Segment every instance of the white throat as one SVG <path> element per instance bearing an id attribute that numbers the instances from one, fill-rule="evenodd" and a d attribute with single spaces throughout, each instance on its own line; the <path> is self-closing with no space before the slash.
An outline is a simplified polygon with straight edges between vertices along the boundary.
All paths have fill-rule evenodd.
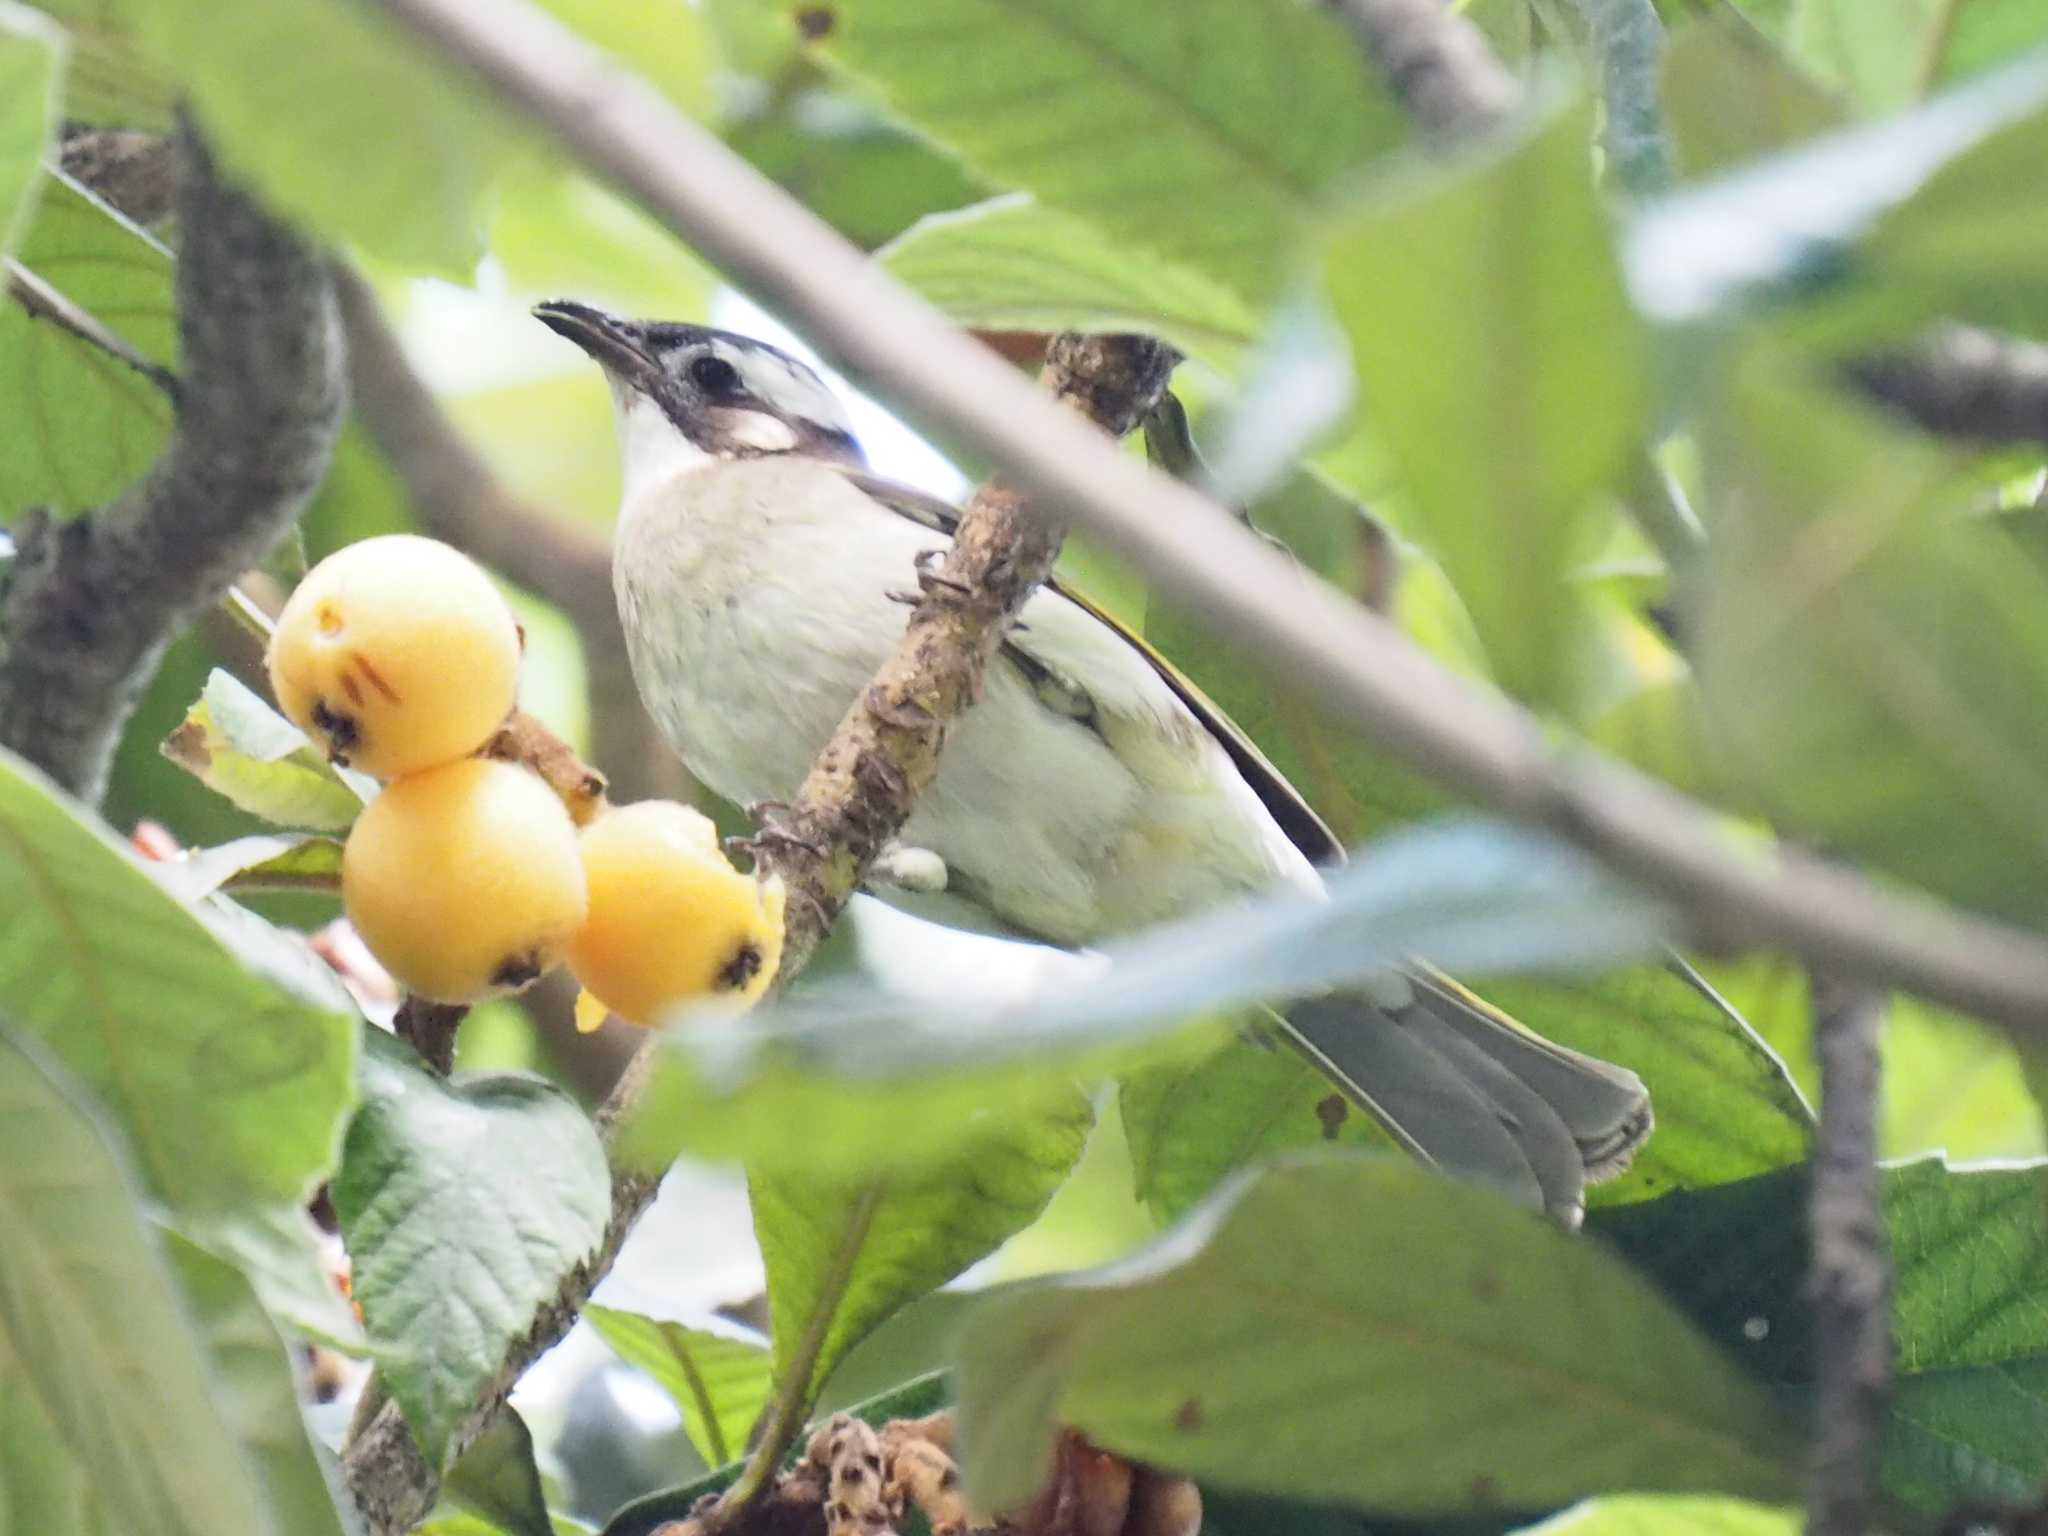
<path id="1" fill-rule="evenodd" d="M 698 446 L 672 422 L 656 403 L 640 391 L 612 384 L 623 479 L 621 506 L 630 506 L 643 495 L 690 472 L 715 462 L 714 456 Z"/>

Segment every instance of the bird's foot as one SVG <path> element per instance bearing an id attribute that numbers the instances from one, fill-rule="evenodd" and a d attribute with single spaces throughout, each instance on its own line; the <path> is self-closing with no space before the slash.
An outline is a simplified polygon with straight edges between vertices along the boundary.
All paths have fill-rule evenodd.
<path id="1" fill-rule="evenodd" d="M 816 857 L 822 857 L 825 850 L 821 844 L 797 832 L 788 823 L 795 809 L 789 802 L 776 800 L 763 800 L 750 803 L 743 809 L 757 827 L 753 834 L 725 838 L 725 846 L 730 850 L 741 851 L 757 856 L 763 848 L 773 846 L 797 848 Z"/>

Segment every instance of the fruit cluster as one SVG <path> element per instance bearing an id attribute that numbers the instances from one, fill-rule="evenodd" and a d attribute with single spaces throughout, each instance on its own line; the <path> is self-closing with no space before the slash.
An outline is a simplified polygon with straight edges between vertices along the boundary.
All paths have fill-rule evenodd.
<path id="1" fill-rule="evenodd" d="M 266 661 L 280 708 L 336 760 L 387 782 L 350 832 L 343 859 L 343 899 L 350 920 L 379 961 L 412 992 L 438 1002 L 465 1003 L 520 989 L 565 959 L 588 996 L 625 1019 L 649 1025 L 675 1004 L 697 996 L 750 1000 L 767 987 L 779 962 L 783 936 L 783 892 L 732 868 L 710 820 L 690 807 L 667 801 L 597 809 L 581 832 L 556 791 L 523 765 L 481 755 L 514 710 L 523 641 L 506 601 L 483 571 L 456 550 L 427 538 L 398 535 L 363 540 L 323 560 L 302 581 L 281 613 Z"/>

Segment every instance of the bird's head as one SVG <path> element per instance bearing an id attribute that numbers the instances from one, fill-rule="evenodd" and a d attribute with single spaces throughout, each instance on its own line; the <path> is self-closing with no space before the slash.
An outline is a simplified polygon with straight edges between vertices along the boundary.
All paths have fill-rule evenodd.
<path id="1" fill-rule="evenodd" d="M 623 319 L 572 301 L 550 301 L 535 308 L 535 317 L 586 351 L 605 371 L 616 405 L 629 497 L 635 483 L 714 461 L 793 453 L 861 467 L 865 462 L 842 402 L 810 367 L 770 344 L 732 332 L 688 324 Z"/>

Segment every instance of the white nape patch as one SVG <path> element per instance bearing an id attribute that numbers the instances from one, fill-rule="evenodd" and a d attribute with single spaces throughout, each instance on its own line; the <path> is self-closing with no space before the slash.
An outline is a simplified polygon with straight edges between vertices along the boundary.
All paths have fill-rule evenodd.
<path id="1" fill-rule="evenodd" d="M 739 410 L 729 413 L 721 425 L 724 435 L 735 443 L 765 452 L 785 452 L 795 447 L 798 440 L 796 432 L 784 421 L 762 412 Z"/>
<path id="2" fill-rule="evenodd" d="M 714 456 L 698 446 L 676 426 L 653 400 L 638 390 L 614 381 L 612 386 L 623 476 L 622 507 L 632 505 L 638 498 L 684 474 L 715 462 Z"/>
<path id="3" fill-rule="evenodd" d="M 720 341 L 714 344 L 713 353 L 736 367 L 749 393 L 784 417 L 811 422 L 831 430 L 851 432 L 851 423 L 843 403 L 807 366 L 764 349 L 733 347 Z"/>
<path id="4" fill-rule="evenodd" d="M 796 334 L 736 290 L 722 289 L 714 297 L 710 311 L 710 324 L 760 338 L 787 351 L 820 373 L 847 411 L 872 472 L 910 485 L 944 499 L 960 500 L 971 487 L 966 477 L 927 441 L 825 364 Z"/>

